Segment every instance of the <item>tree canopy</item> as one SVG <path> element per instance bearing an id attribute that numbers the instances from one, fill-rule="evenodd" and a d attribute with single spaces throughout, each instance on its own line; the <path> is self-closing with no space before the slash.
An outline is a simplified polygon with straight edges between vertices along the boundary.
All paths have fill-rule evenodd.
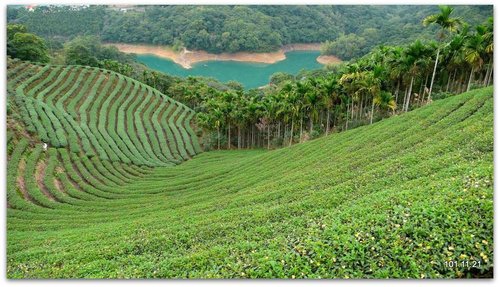
<path id="1" fill-rule="evenodd" d="M 48 50 L 44 40 L 36 35 L 28 32 L 27 28 L 23 25 L 17 24 L 8 24 L 7 27 L 7 54 L 12 57 L 35 62 L 40 62 L 44 63 L 49 61 Z"/>
<path id="2" fill-rule="evenodd" d="M 178 49 L 182 47 L 215 53 L 244 51 L 263 52 L 272 51 L 292 43 L 318 43 L 328 41 L 338 44 L 333 48 L 325 49 L 326 53 L 338 54 L 345 59 L 362 56 L 379 44 L 405 44 L 418 38 L 431 40 L 439 28 L 422 29 L 421 20 L 435 11 L 436 6 L 412 5 L 371 6 L 365 5 L 311 5 L 265 5 L 243 6 L 234 5 L 212 6 L 199 6 L 179 5 L 131 6 L 124 8 L 118 8 L 114 6 L 40 6 L 31 12 L 23 8 L 8 7 L 8 22 L 24 23 L 31 31 L 46 38 L 57 39 L 69 39 L 83 35 L 95 35 L 105 42 L 115 42 L 169 45 Z M 457 15 L 468 21 L 472 25 L 478 25 L 492 14 L 492 6 L 454 6 Z M 340 44 L 355 39 L 354 50 L 349 52 Z"/>

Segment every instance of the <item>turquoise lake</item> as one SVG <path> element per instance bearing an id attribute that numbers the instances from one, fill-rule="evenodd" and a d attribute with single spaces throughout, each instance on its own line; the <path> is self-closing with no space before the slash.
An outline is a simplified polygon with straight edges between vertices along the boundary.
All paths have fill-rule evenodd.
<path id="1" fill-rule="evenodd" d="M 255 88 L 268 84 L 271 74 L 278 72 L 284 72 L 292 74 L 297 74 L 301 69 L 308 70 L 321 68 L 323 65 L 317 62 L 316 58 L 320 55 L 320 51 L 292 51 L 286 53 L 286 59 L 272 64 L 230 61 L 208 61 L 195 63 L 191 69 L 186 69 L 170 60 L 151 55 L 137 55 L 137 60 L 151 68 L 169 74 L 183 77 L 192 76 L 201 76 L 212 77 L 222 82 L 233 80 L 240 82 L 246 89 Z"/>

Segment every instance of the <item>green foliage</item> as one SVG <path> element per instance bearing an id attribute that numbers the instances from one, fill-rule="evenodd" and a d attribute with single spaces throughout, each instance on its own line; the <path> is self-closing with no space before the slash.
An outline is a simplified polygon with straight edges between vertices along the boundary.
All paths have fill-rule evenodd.
<path id="1" fill-rule="evenodd" d="M 327 41 L 322 45 L 321 50 L 322 55 L 334 55 L 338 57 L 343 60 L 349 60 L 356 57 L 366 54 L 366 41 L 364 37 L 361 37 L 351 33 L 347 35 L 342 35 L 333 41 Z"/>
<path id="2" fill-rule="evenodd" d="M 420 38 L 431 40 L 438 28 L 422 30 L 422 19 L 438 10 L 436 6 L 422 5 L 339 5 L 335 6 L 323 5 L 271 5 L 235 6 L 231 5 L 215 6 L 190 6 L 186 5 L 128 6 L 125 11 L 115 7 L 97 6 L 39 6 L 32 13 L 23 8 L 8 7 L 9 22 L 16 21 L 24 24 L 32 31 L 47 38 L 60 38 L 69 39 L 83 35 L 97 35 L 107 42 L 142 43 L 157 45 L 169 45 L 180 51 L 184 47 L 189 49 L 204 50 L 215 53 L 243 51 L 252 51 L 257 52 L 272 51 L 292 43 L 317 43 L 336 40 L 343 35 L 355 34 L 359 38 L 365 38 L 364 45 L 356 56 L 360 56 L 381 44 L 404 44 Z M 473 25 L 477 25 L 492 15 L 492 5 L 453 6 L 456 14 Z"/>
<path id="3" fill-rule="evenodd" d="M 41 38 L 33 34 L 27 32 L 27 28 L 22 25 L 18 24 L 8 24 L 7 27 L 7 55 L 24 60 L 35 62 L 45 63 L 49 61 L 48 50 L 44 40 Z"/>
<path id="4" fill-rule="evenodd" d="M 430 15 L 423 20 L 424 27 L 430 24 L 436 24 L 441 27 L 441 31 L 438 37 L 439 39 L 443 39 L 445 36 L 444 31 L 452 32 L 456 32 L 462 23 L 461 19 L 450 17 L 455 8 L 449 6 L 443 5 L 444 6 L 439 6 L 440 12 L 439 14 Z"/>
<path id="5" fill-rule="evenodd" d="M 271 75 L 270 80 L 270 85 L 275 85 L 273 86 L 279 85 L 285 82 L 286 81 L 291 81 L 295 80 L 295 76 L 287 73 L 282 72 L 278 72 Z"/>
<path id="6" fill-rule="evenodd" d="M 81 36 L 75 38 L 64 45 L 65 58 L 66 64 L 73 65 L 85 65 L 95 67 L 111 68 L 111 70 L 128 75 L 131 73 L 131 67 L 127 63 L 131 61 L 131 56 L 120 52 L 114 47 L 103 46 L 98 38 L 94 36 Z"/>
<path id="7" fill-rule="evenodd" d="M 7 27 L 7 39 L 8 41 L 12 41 L 13 40 L 16 33 L 26 33 L 28 32 L 26 27 L 24 25 L 20 24 L 8 24 Z"/>
<path id="8" fill-rule="evenodd" d="M 133 71 L 133 69 L 131 65 L 127 64 L 123 64 L 118 61 L 114 60 L 105 59 L 99 63 L 99 66 L 105 69 L 113 71 L 122 74 L 126 76 L 131 76 Z"/>
<path id="9" fill-rule="evenodd" d="M 362 56 L 368 53 L 379 43 L 384 43 L 381 39 L 383 37 L 378 29 L 374 28 L 365 28 L 361 33 L 357 34 L 351 33 L 347 35 L 343 34 L 334 40 L 324 42 L 321 47 L 321 53 L 324 55 L 333 55 L 338 57 L 343 60 L 348 60 Z M 385 44 L 391 43 L 388 40 Z"/>
<path id="10" fill-rule="evenodd" d="M 67 47 L 65 52 L 66 56 L 66 64 L 71 65 L 77 65 L 94 66 L 94 67 L 98 65 L 98 60 L 90 50 L 86 47 L 80 44 L 75 44 L 77 45 L 72 45 Z"/>

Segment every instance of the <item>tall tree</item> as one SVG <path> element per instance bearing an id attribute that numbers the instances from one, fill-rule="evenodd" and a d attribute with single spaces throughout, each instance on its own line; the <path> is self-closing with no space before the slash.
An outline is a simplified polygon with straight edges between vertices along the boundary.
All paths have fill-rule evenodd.
<path id="1" fill-rule="evenodd" d="M 440 6 L 440 13 L 428 16 L 423 21 L 424 26 L 427 26 L 431 24 L 436 24 L 440 26 L 440 29 L 438 35 L 438 40 L 439 42 L 443 41 L 446 36 L 446 31 L 453 32 L 457 30 L 462 22 L 459 18 L 454 18 L 450 16 L 454 10 L 454 8 L 444 5 Z M 440 46 L 438 45 L 435 61 L 433 72 L 430 85 L 428 97 L 430 101 L 432 98 L 432 91 L 437 68 L 440 51 Z"/>
<path id="2" fill-rule="evenodd" d="M 370 124 L 374 123 L 373 122 L 374 109 L 376 104 L 376 100 L 375 99 L 380 96 L 379 95 L 381 90 L 381 83 L 383 71 L 383 67 L 381 66 L 375 66 L 373 70 L 365 75 L 364 83 L 366 87 L 368 93 L 371 97 L 372 99 L 372 103 L 370 115 Z"/>
<path id="3" fill-rule="evenodd" d="M 486 54 L 487 45 L 485 45 L 484 37 L 483 37 L 486 32 L 486 27 L 482 26 L 478 26 L 475 33 L 467 38 L 464 48 L 465 56 L 465 60 L 471 65 L 471 69 L 467 86 L 467 91 L 471 90 L 470 89 L 472 80 L 474 76 L 474 72 L 482 67 L 484 63 L 484 59 L 487 53 Z"/>
<path id="4" fill-rule="evenodd" d="M 309 112 L 310 129 L 309 130 L 309 137 L 312 137 L 312 134 L 314 125 L 314 121 L 317 121 L 319 113 L 319 104 L 321 103 L 322 89 L 323 88 L 320 81 L 316 77 L 311 77 L 307 83 L 306 86 L 308 90 L 305 94 L 305 107 Z"/>
<path id="5" fill-rule="evenodd" d="M 339 94 L 338 78 L 334 77 L 326 78 L 321 80 L 322 91 L 324 92 L 322 99 L 324 108 L 325 106 L 327 116 L 325 130 L 325 135 L 328 135 L 330 128 L 330 115 L 332 111 L 333 105 L 337 102 Z"/>
<path id="6" fill-rule="evenodd" d="M 45 41 L 41 38 L 34 34 L 28 33 L 26 28 L 24 25 L 16 24 L 8 24 L 7 27 L 7 54 L 12 57 L 18 58 L 22 60 L 45 63 L 49 61 L 48 50 Z"/>

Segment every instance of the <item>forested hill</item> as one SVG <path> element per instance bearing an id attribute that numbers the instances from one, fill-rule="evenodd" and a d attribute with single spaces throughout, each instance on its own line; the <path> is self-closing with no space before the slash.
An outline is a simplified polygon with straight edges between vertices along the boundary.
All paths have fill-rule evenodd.
<path id="1" fill-rule="evenodd" d="M 427 15 L 432 14 L 438 10 L 438 6 L 350 6 L 346 5 L 330 6 L 229 6 L 86 6 L 40 6 L 31 11 L 19 6 L 8 6 L 8 22 L 24 23 L 29 30 L 56 43 L 84 34 L 99 35 L 103 41 L 114 42 L 172 45 L 176 48 L 185 47 L 189 49 L 204 50 L 215 53 L 224 52 L 249 51 L 261 52 L 275 50 L 284 45 L 292 43 L 310 43 L 334 40 L 346 34 L 356 38 L 352 41 L 360 45 L 354 49 L 362 55 L 378 44 L 402 44 L 410 42 L 417 38 L 433 39 L 437 28 L 423 29 L 421 20 Z M 493 15 L 493 6 L 455 6 L 457 16 L 467 20 L 472 26 L 479 24 Z"/>

